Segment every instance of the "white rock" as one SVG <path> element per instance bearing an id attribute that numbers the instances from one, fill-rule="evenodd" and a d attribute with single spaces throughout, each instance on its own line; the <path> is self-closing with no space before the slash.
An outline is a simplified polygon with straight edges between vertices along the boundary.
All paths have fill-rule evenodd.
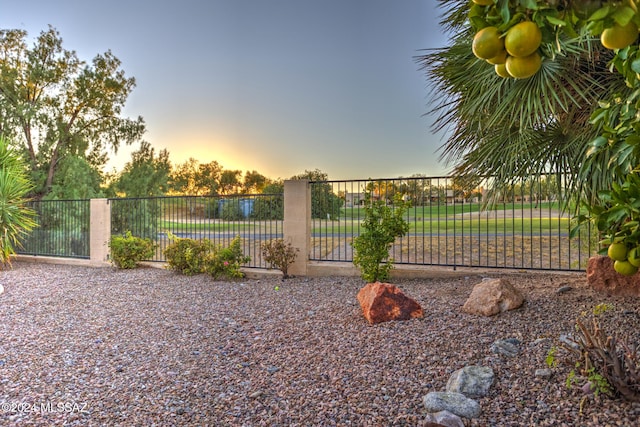
<path id="1" fill-rule="evenodd" d="M 451 376 L 446 386 L 446 392 L 452 392 L 461 393 L 470 398 L 477 398 L 486 396 L 494 380 L 494 372 L 490 367 L 480 366 L 468 366 L 454 372 Z"/>

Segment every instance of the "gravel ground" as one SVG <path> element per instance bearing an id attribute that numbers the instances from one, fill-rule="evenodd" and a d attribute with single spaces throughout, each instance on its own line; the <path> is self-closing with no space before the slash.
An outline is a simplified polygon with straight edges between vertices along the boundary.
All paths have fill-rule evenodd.
<path id="1" fill-rule="evenodd" d="M 480 399 L 482 417 L 464 422 L 471 426 L 576 426 L 638 425 L 640 406 L 617 399 L 588 396 L 580 413 L 580 387 L 567 388 L 564 383 L 573 361 L 561 361 L 549 380 L 535 377 L 534 370 L 545 367 L 545 355 L 561 334 L 572 331 L 575 317 L 604 301 L 613 305 L 606 318 L 613 328 L 633 334 L 640 329 L 638 300 L 606 297 L 587 289 L 583 274 L 490 273 L 490 277 L 506 277 L 527 295 L 523 308 L 487 319 L 462 313 L 461 308 L 480 275 L 441 279 L 399 280 L 394 283 L 422 304 L 426 318 L 371 326 L 363 319 L 355 294 L 365 284 L 358 278 L 295 278 L 283 281 L 275 277 L 230 282 L 214 281 L 206 276 L 184 277 L 162 269 L 144 268 L 131 271 L 15 262 L 13 270 L 0 271 L 5 293 L 0 296 L 0 425 L 38 425 L 100 426 L 104 425 L 329 426 L 419 426 L 424 424 L 423 396 L 430 391 L 442 391 L 452 371 L 473 363 L 492 367 L 497 376 L 488 396 Z M 522 352 L 515 358 L 504 358 L 489 351 L 495 339 L 520 339 Z M 570 292 L 556 293 L 561 286 L 572 286 Z"/>

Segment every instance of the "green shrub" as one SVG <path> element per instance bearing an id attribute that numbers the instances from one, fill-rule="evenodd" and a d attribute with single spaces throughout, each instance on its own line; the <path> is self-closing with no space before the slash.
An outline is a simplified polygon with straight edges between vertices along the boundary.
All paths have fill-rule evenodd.
<path id="1" fill-rule="evenodd" d="M 173 242 L 164 249 L 164 254 L 167 260 L 168 268 L 188 276 L 204 272 L 208 254 L 212 251 L 213 246 L 209 239 L 197 240 L 186 238 L 179 238 L 169 233 L 169 239 Z"/>
<path id="2" fill-rule="evenodd" d="M 119 234 L 124 233 L 128 230 L 134 234 L 145 238 L 156 239 L 159 229 L 159 225 L 162 215 L 162 206 L 159 198 L 145 198 L 143 199 L 116 199 L 111 202 L 111 230 L 112 234 Z"/>
<path id="3" fill-rule="evenodd" d="M 404 220 L 403 216 L 407 208 L 407 203 L 403 201 L 400 195 L 396 194 L 393 207 L 386 205 L 385 200 L 372 200 L 371 191 L 366 191 L 365 196 L 364 208 L 365 216 L 362 226 L 365 231 L 355 238 L 352 244 L 355 251 L 353 261 L 354 265 L 361 269 L 362 277 L 366 282 L 372 282 L 388 280 L 393 264 L 393 260 L 389 258 L 389 251 L 396 238 L 405 235 L 409 229 L 409 224 Z"/>
<path id="4" fill-rule="evenodd" d="M 139 262 L 153 257 L 157 246 L 151 240 L 133 236 L 129 230 L 124 236 L 118 236 L 112 237 L 109 243 L 109 247 L 111 251 L 111 262 L 121 269 L 131 269 L 136 268 Z"/>
<path id="5" fill-rule="evenodd" d="M 284 216 L 284 202 L 283 195 L 279 194 L 274 195 L 267 195 L 256 198 L 251 216 L 251 218 L 258 220 L 283 220 Z"/>
<path id="6" fill-rule="evenodd" d="M 224 277 L 233 278 L 244 277 L 239 267 L 250 261 L 250 257 L 243 255 L 240 237 L 236 236 L 230 243 L 228 247 L 213 244 L 209 239 L 197 240 L 186 238 L 180 238 L 170 235 L 172 242 L 164 251 L 168 264 L 168 268 L 185 275 L 190 275 L 204 273 L 210 274 L 214 278 Z"/>
<path id="7" fill-rule="evenodd" d="M 221 219 L 228 221 L 237 221 L 243 219 L 244 217 L 240 207 L 240 203 L 238 199 L 229 199 L 224 202 L 222 206 Z"/>
<path id="8" fill-rule="evenodd" d="M 26 172 L 27 166 L 18 152 L 9 148 L 9 142 L 0 136 L 0 258 L 0 270 L 6 264 L 10 265 L 10 257 L 15 254 L 15 248 L 21 246 L 21 240 L 27 236 L 37 225 L 34 211 L 26 205 L 26 196 L 34 188 Z"/>
<path id="9" fill-rule="evenodd" d="M 269 264 L 270 268 L 278 268 L 283 274 L 283 278 L 288 278 L 288 266 L 293 263 L 300 249 L 292 247 L 291 243 L 286 243 L 281 239 L 273 239 L 262 243 L 261 248 L 263 259 Z"/>
<path id="10" fill-rule="evenodd" d="M 205 268 L 205 272 L 216 278 L 222 277 L 235 278 L 243 277 L 244 275 L 240 270 L 241 265 L 250 262 L 250 257 L 244 255 L 242 249 L 240 237 L 236 236 L 230 243 L 228 247 L 218 246 L 207 258 Z"/>

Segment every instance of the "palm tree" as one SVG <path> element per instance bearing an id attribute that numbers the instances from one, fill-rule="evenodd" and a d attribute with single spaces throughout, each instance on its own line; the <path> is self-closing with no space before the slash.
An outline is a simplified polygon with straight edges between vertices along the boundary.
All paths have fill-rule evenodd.
<path id="1" fill-rule="evenodd" d="M 610 154 L 607 150 L 594 151 L 593 143 L 601 132 L 601 127 L 590 123 L 591 116 L 598 107 L 598 101 L 609 98 L 612 93 L 627 95 L 631 92 L 620 73 L 611 73 L 606 66 L 614 54 L 605 49 L 592 37 L 585 35 L 572 39 L 561 37 L 551 43 L 543 43 L 541 49 L 548 59 L 543 62 L 541 70 L 531 78 L 520 80 L 499 78 L 491 65 L 473 55 L 471 47 L 474 31 L 470 26 L 467 18 L 470 2 L 466 0 L 439 1 L 442 14 L 441 24 L 450 36 L 450 45 L 443 48 L 426 51 L 415 59 L 431 83 L 432 110 L 428 113 L 436 115 L 435 130 L 447 133 L 447 139 L 441 148 L 441 157 L 453 166 L 454 174 L 461 176 L 491 176 L 496 190 L 507 187 L 513 183 L 529 177 L 540 178 L 550 173 L 556 173 L 565 187 L 565 194 L 586 196 L 593 201 L 599 189 L 608 188 L 617 175 L 611 173 Z M 618 162 L 617 166 L 626 171 L 631 163 Z"/>
<path id="2" fill-rule="evenodd" d="M 8 142 L 0 135 L 0 268 L 10 264 L 10 257 L 15 254 L 14 248 L 21 245 L 20 239 L 26 236 L 37 225 L 35 221 L 35 211 L 25 206 L 26 196 L 34 188 L 27 176 L 27 167 L 17 152 L 9 148 Z"/>

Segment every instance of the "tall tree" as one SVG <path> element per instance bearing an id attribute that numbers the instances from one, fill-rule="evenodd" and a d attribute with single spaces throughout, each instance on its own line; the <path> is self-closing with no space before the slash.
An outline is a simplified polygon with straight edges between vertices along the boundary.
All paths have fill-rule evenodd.
<path id="1" fill-rule="evenodd" d="M 78 156 L 67 156 L 61 159 L 58 170 L 54 178 L 50 192 L 45 195 L 43 199 L 54 200 L 67 200 L 88 199 L 102 196 L 101 185 L 101 175 L 90 165 L 86 159 Z"/>
<path id="2" fill-rule="evenodd" d="M 216 161 L 212 161 L 208 163 L 199 165 L 195 178 L 195 195 L 215 195 L 219 190 L 220 178 L 222 171 L 222 166 Z"/>
<path id="3" fill-rule="evenodd" d="M 173 193 L 184 195 L 195 195 L 196 176 L 198 169 L 198 161 L 194 158 L 190 158 L 183 163 L 176 165 L 172 170 L 170 177 L 170 186 Z"/>
<path id="4" fill-rule="evenodd" d="M 247 171 L 244 178 L 243 185 L 243 190 L 245 193 L 249 193 L 253 192 L 258 193 L 262 192 L 263 189 L 269 182 L 268 178 L 254 170 L 252 171 Z"/>
<path id="5" fill-rule="evenodd" d="M 312 171 L 306 169 L 304 173 L 291 177 L 292 180 L 306 179 L 315 183 L 312 188 L 312 217 L 317 218 L 337 220 L 340 215 L 344 200 L 334 193 L 332 185 L 328 183 L 328 174 L 318 169 Z"/>
<path id="6" fill-rule="evenodd" d="M 220 188 L 220 178 L 223 170 L 221 165 L 216 160 L 205 164 L 200 164 L 195 158 L 190 158 L 183 163 L 176 166 L 171 174 L 171 185 L 173 192 L 184 195 L 195 195 L 199 196 L 206 195 L 216 195 Z"/>
<path id="7" fill-rule="evenodd" d="M 171 165 L 168 151 L 165 149 L 156 154 L 155 150 L 147 141 L 142 141 L 139 149 L 131 154 L 132 160 L 126 164 L 119 178 L 114 182 L 114 186 L 117 192 L 123 193 L 128 197 L 149 197 L 160 196 L 166 194 L 168 190 L 169 177 L 171 170 Z"/>
<path id="8" fill-rule="evenodd" d="M 122 143 L 129 144 L 140 139 L 145 131 L 143 118 L 132 119 L 121 117 L 122 109 L 129 95 L 135 86 L 135 79 L 126 77 L 119 60 L 109 51 L 97 55 L 89 64 L 79 59 L 75 52 L 64 48 L 60 34 L 54 28 L 50 27 L 38 36 L 31 48 L 27 43 L 27 32 L 22 30 L 0 30 L 0 132 L 10 138 L 26 154 L 31 172 L 40 193 L 45 193 L 51 189 L 62 158 L 69 156 L 83 157 L 94 167 L 101 167 L 107 160 L 109 150 L 117 150 Z"/>
<path id="9" fill-rule="evenodd" d="M 220 194 L 227 195 L 235 193 L 242 186 L 241 182 L 242 170 L 222 170 L 219 177 L 218 188 Z"/>

